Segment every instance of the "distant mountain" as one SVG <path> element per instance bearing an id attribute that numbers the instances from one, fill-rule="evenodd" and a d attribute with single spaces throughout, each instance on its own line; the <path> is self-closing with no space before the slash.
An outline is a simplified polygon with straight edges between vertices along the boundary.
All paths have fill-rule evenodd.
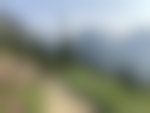
<path id="1" fill-rule="evenodd" d="M 137 78 L 139 82 L 141 82 L 145 84 L 150 83 L 150 29 L 140 29 L 131 33 L 129 37 L 127 37 L 127 40 L 123 42 L 123 43 L 120 50 L 121 55 L 120 58 L 121 58 L 119 62 L 120 62 L 120 65 L 124 65 L 124 66 L 132 71 L 132 75 L 137 77 L 135 78 Z"/>
<path id="2" fill-rule="evenodd" d="M 113 47 L 109 41 L 110 41 L 110 37 L 107 32 L 102 30 L 101 32 L 91 29 L 87 29 L 89 30 L 84 30 L 78 34 L 77 39 L 79 39 L 75 42 L 74 43 L 73 47 L 74 49 L 74 53 L 76 57 L 84 62 L 89 63 L 89 64 L 94 66 L 101 67 L 101 66 L 104 67 L 107 65 L 108 60 L 110 60 L 110 54 L 112 54 L 112 47 Z"/>
<path id="3" fill-rule="evenodd" d="M 122 72 L 126 71 L 126 75 L 118 75 L 121 76 L 128 76 L 134 79 L 137 83 L 141 84 L 145 84 L 150 83 L 150 29 L 140 29 L 128 34 L 126 34 L 124 41 L 122 41 L 118 43 L 111 43 L 112 39 L 113 36 L 108 35 L 108 32 L 104 31 L 99 32 L 91 30 L 87 30 L 83 32 L 78 35 L 79 39 L 74 44 L 74 53 L 76 57 L 77 58 L 83 62 L 85 62 L 90 65 L 98 69 L 101 69 L 106 71 L 110 71 L 114 73 L 119 74 L 118 72 L 122 71 Z"/>

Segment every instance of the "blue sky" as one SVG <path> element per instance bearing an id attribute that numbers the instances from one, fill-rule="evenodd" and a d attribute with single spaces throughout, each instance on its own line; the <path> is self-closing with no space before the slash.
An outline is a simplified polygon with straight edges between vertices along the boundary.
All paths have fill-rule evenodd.
<path id="1" fill-rule="evenodd" d="M 32 29 L 32 31 L 39 32 L 47 34 L 51 31 L 53 32 L 59 30 L 60 23 L 63 17 L 64 18 L 65 18 L 67 24 L 73 29 L 78 29 L 83 27 L 84 25 L 89 24 L 95 25 L 95 27 L 99 27 L 103 24 L 110 27 L 114 28 L 118 30 L 132 25 L 133 24 L 137 23 L 146 24 L 150 23 L 150 1 L 148 0 L 2 0 L 1 3 L 0 7 L 2 7 L 2 9 L 6 9 L 8 10 L 19 18 L 28 29 Z"/>

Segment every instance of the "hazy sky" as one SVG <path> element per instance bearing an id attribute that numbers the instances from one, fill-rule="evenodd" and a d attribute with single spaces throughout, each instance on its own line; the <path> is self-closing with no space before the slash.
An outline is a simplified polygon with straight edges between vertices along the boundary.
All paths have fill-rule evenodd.
<path id="1" fill-rule="evenodd" d="M 108 26 L 113 29 L 119 30 L 130 27 L 131 26 L 135 24 L 149 24 L 150 22 L 150 1 L 148 0 L 1 0 L 0 6 L 2 10 L 3 9 L 8 10 L 13 13 L 19 18 L 23 21 L 24 25 L 33 31 L 37 32 L 37 31 L 44 34 L 48 34 L 49 32 L 50 31 L 55 32 L 53 31 L 58 31 L 58 29 L 62 21 L 66 22 L 72 29 L 78 29 L 87 24 L 95 25 L 95 27 L 100 27 L 101 25 Z"/>

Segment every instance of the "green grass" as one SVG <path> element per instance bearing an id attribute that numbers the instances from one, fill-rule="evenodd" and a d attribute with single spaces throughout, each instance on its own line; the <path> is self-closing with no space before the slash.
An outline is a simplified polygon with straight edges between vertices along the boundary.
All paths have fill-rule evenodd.
<path id="1" fill-rule="evenodd" d="M 26 113 L 40 113 L 40 97 L 38 85 L 32 85 L 31 87 L 26 89 L 26 90 L 16 93 L 15 97 L 16 96 L 19 100 L 20 98 L 19 102 L 20 100 L 23 105 L 23 107 Z M 6 106 L 3 104 L 5 103 L 7 99 L 7 95 L 9 95 L 7 91 L 4 96 L 4 94 L 2 95 L 0 95 L 1 102 L 0 103 L 1 107 L 0 105 L 0 113 L 6 113 L 7 110 Z"/>
<path id="2" fill-rule="evenodd" d="M 66 76 L 64 78 L 76 89 L 85 96 L 86 96 L 99 106 L 103 106 L 106 111 L 106 113 L 108 112 L 113 113 L 150 113 L 150 93 L 143 90 L 136 90 L 134 91 L 130 89 L 125 88 L 121 83 L 114 79 L 112 79 L 104 76 L 108 76 L 106 75 L 101 75 L 93 72 L 85 68 L 79 66 L 75 67 L 72 67 L 68 68 L 66 72 L 67 72 Z"/>

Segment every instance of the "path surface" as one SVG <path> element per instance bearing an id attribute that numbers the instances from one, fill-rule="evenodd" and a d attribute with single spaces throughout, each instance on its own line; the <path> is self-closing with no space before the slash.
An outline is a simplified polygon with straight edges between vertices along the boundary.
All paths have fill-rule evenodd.
<path id="1" fill-rule="evenodd" d="M 95 113 L 94 109 L 95 110 L 93 105 L 85 99 L 82 97 L 81 97 L 71 89 L 62 81 L 58 79 L 54 79 L 50 81 L 52 82 L 44 82 L 43 89 L 42 87 L 44 94 L 43 92 L 44 102 L 43 106 L 44 108 L 44 112 L 42 113 Z"/>

